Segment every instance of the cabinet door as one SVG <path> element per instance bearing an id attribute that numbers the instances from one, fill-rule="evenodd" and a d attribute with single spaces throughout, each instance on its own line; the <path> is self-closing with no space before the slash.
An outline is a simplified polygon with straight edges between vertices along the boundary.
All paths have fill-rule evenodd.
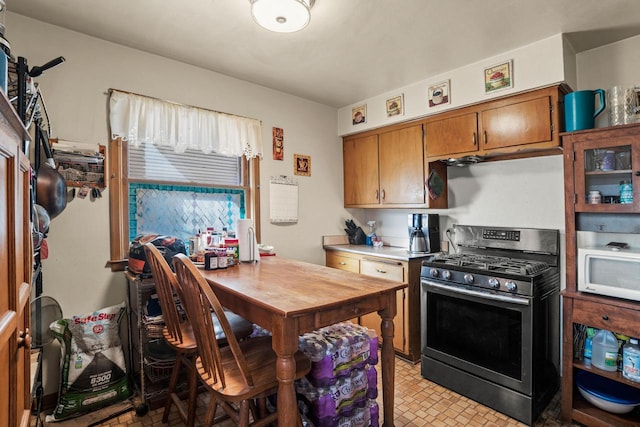
<path id="1" fill-rule="evenodd" d="M 480 128 L 483 149 L 489 149 L 545 142 L 552 140 L 551 98 L 545 95 L 539 98 L 481 111 Z"/>
<path id="2" fill-rule="evenodd" d="M 380 134 L 379 140 L 380 190 L 381 204 L 425 204 L 424 170 L 422 134 L 422 125 L 415 125 L 410 127 L 400 129 Z"/>
<path id="3" fill-rule="evenodd" d="M 403 263 L 394 263 L 380 262 L 363 259 L 360 264 L 360 270 L 361 274 L 375 277 L 384 278 L 402 283 L 406 283 L 405 274 L 407 270 Z M 405 306 L 407 302 L 405 289 L 397 291 L 396 299 L 397 311 L 394 321 L 394 333 L 393 344 L 394 348 L 403 353 L 408 353 L 406 335 L 407 335 L 406 320 L 406 310 Z M 381 320 L 378 313 L 371 313 L 360 317 L 360 324 L 368 328 L 375 330 L 379 338 L 381 338 Z"/>
<path id="4" fill-rule="evenodd" d="M 379 195 L 378 149 L 378 139 L 377 135 L 372 135 L 344 141 L 343 146 L 344 195 L 344 202 L 345 206 L 361 205 L 368 204 L 378 204 L 380 200 Z"/>
<path id="5" fill-rule="evenodd" d="M 640 144 L 635 136 L 627 135 L 614 138 L 606 137 L 607 133 L 602 133 L 603 138 L 599 138 L 588 140 L 574 144 L 574 196 L 576 212 L 640 212 L 640 190 L 639 192 L 640 178 L 633 172 L 634 166 L 640 163 Z M 632 183 L 633 195 L 632 202 L 620 199 L 620 183 L 626 181 Z M 601 197 L 601 203 L 589 203 L 588 194 L 592 191 L 598 191 Z"/>
<path id="6" fill-rule="evenodd" d="M 475 112 L 444 119 L 425 122 L 425 140 L 427 157 L 444 157 L 449 156 L 453 157 L 460 153 L 474 152 L 478 150 L 477 121 L 477 115 Z"/>
<path id="7" fill-rule="evenodd" d="M 396 296 L 396 305 L 397 313 L 393 323 L 394 325 L 394 330 L 393 347 L 402 353 L 407 354 L 408 352 L 408 348 L 406 344 L 406 335 L 407 331 L 406 322 L 406 290 L 398 290 Z M 360 317 L 360 324 L 368 328 L 376 331 L 379 340 L 381 340 L 381 319 L 378 313 L 374 312 Z"/>

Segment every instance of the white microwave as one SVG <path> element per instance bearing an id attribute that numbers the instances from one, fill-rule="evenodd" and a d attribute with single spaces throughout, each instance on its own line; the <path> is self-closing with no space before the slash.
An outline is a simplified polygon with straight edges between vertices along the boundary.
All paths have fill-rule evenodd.
<path id="1" fill-rule="evenodd" d="M 640 301 L 640 251 L 629 249 L 620 249 L 616 251 L 608 248 L 601 248 L 586 247 L 578 249 L 578 290 L 596 294 Z"/>

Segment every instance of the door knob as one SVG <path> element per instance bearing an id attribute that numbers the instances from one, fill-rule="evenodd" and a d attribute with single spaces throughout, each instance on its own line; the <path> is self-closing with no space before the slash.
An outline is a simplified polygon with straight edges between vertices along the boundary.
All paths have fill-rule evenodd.
<path id="1" fill-rule="evenodd" d="M 18 341 L 18 348 L 22 347 L 29 348 L 31 347 L 31 337 L 30 332 L 28 327 L 24 331 L 20 331 Z"/>

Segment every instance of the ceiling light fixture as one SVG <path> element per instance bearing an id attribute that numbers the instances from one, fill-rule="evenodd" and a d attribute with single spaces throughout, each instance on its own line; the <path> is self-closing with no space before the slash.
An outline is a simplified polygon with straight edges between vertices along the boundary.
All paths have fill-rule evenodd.
<path id="1" fill-rule="evenodd" d="M 254 21 L 262 27 L 271 31 L 287 33 L 298 31 L 307 26 L 310 20 L 310 11 L 316 0 L 249 0 L 251 4 L 251 11 Z"/>

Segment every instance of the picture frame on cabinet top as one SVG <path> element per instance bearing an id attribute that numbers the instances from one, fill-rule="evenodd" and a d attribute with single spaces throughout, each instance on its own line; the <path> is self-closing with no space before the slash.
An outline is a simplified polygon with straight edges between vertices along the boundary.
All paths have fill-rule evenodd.
<path id="1" fill-rule="evenodd" d="M 491 66 L 484 69 L 484 82 L 485 94 L 491 93 L 500 90 L 511 88 L 513 88 L 513 60 L 509 60 Z"/>
<path id="2" fill-rule="evenodd" d="M 352 125 L 357 125 L 366 123 L 366 104 L 364 104 L 352 108 Z"/>
<path id="3" fill-rule="evenodd" d="M 402 94 L 386 100 L 386 109 L 387 117 L 391 117 L 399 115 L 404 115 L 403 94 Z"/>
<path id="4" fill-rule="evenodd" d="M 450 80 L 446 80 L 428 87 L 427 96 L 428 94 L 428 104 L 429 108 L 450 104 Z"/>

